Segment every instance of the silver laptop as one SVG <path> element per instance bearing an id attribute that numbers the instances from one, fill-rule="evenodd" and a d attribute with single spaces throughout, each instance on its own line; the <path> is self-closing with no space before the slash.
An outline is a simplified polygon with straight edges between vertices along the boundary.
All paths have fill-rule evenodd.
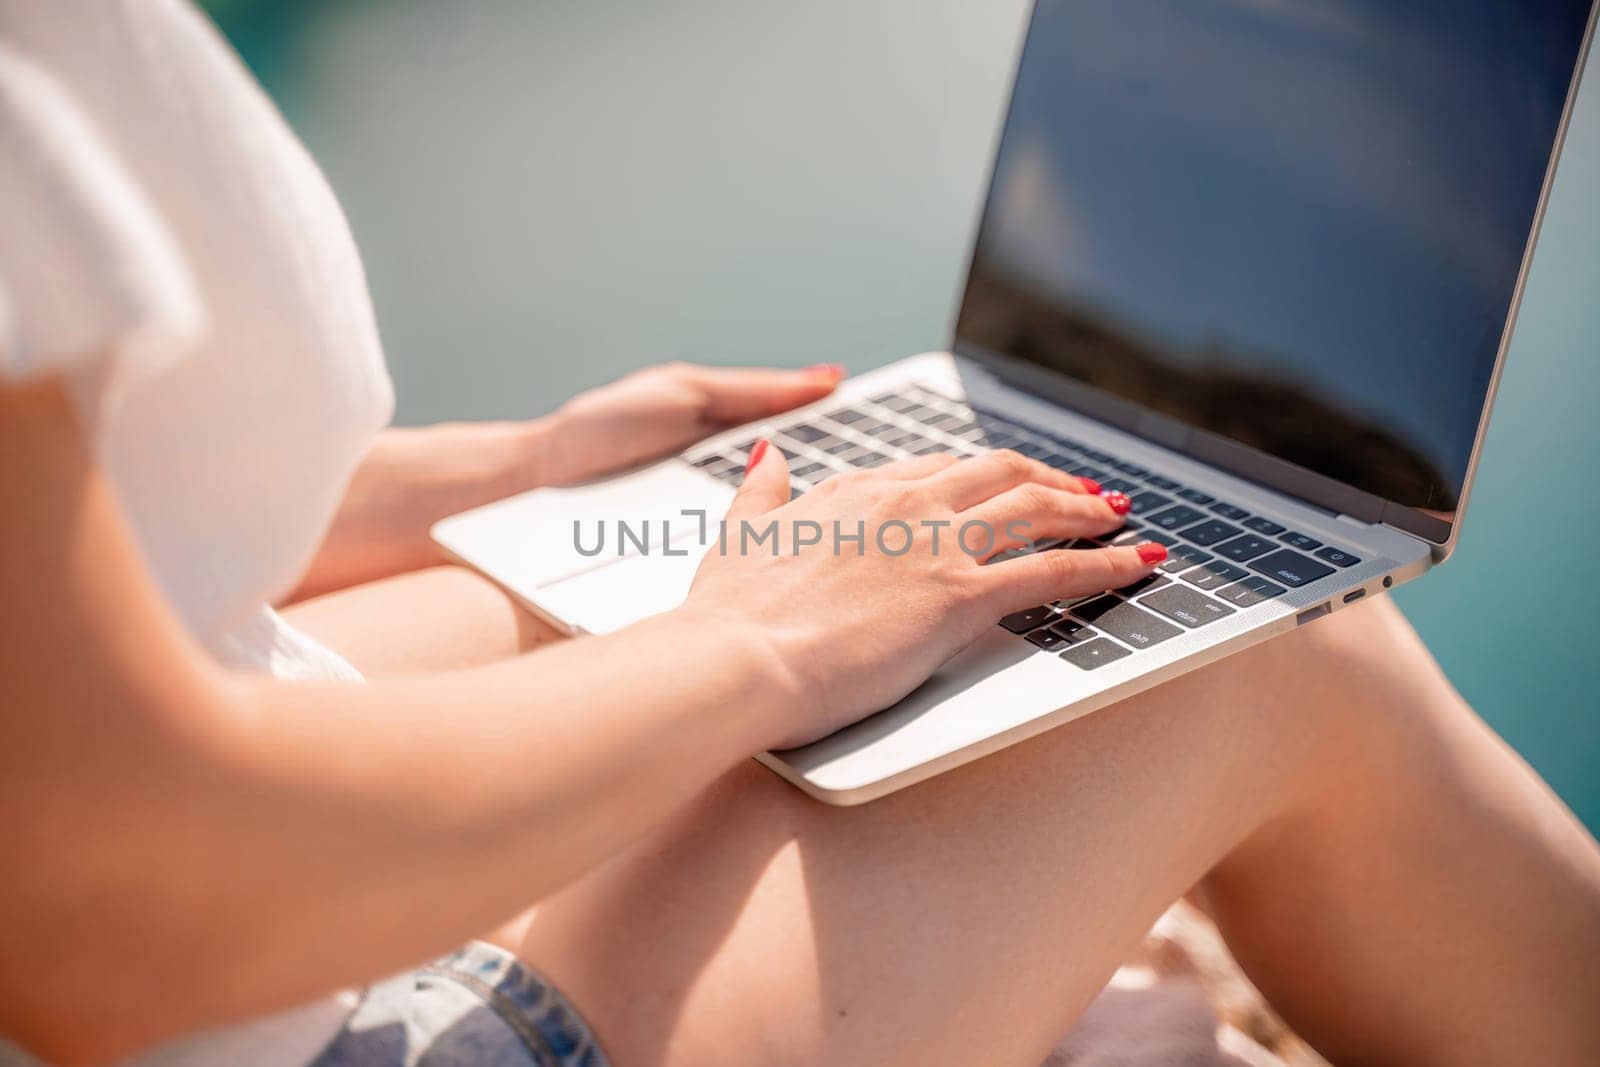
<path id="1" fill-rule="evenodd" d="M 857 378 L 817 405 L 712 438 L 680 457 L 580 488 L 531 492 L 441 522 L 435 540 L 567 633 L 606 634 L 680 603 L 714 534 L 698 517 L 724 511 L 759 436 L 784 451 L 796 494 L 839 472 L 927 453 L 1011 448 L 1129 495 L 1134 505 L 1126 527 L 1097 543 L 1159 540 L 1171 556 L 1152 578 L 1078 602 L 1043 604 L 1004 619 L 898 704 L 813 744 L 760 757 L 775 772 L 827 803 L 859 804 L 997 750 L 1421 575 L 1451 555 L 1595 16 L 1588 0 L 1397 5 L 1375 0 L 1275 3 L 1181 0 L 1094 3 L 1040 0 L 1030 21 L 950 351 L 913 356 Z"/>

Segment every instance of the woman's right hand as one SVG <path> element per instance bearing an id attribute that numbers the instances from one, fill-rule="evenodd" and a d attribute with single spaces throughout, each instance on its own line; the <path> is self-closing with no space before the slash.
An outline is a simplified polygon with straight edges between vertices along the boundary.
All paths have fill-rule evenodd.
<path id="1" fill-rule="evenodd" d="M 766 747 L 785 748 L 814 740 L 894 703 L 922 682 L 941 664 L 1009 612 L 1120 587 L 1146 576 L 1167 556 L 1160 544 L 1040 552 L 983 565 L 995 556 L 1031 540 L 1100 536 L 1121 526 L 1127 498 L 1092 494 L 1080 479 L 1007 450 L 963 460 L 947 455 L 931 455 L 835 476 L 794 502 L 782 453 L 761 443 L 725 521 L 725 549 L 714 543 L 700 568 L 681 613 L 743 626 L 772 653 L 795 700 L 779 701 L 786 718 L 772 725 Z M 835 526 L 847 538 L 862 530 L 861 542 L 835 538 Z M 756 541 L 775 522 L 777 538 Z"/>

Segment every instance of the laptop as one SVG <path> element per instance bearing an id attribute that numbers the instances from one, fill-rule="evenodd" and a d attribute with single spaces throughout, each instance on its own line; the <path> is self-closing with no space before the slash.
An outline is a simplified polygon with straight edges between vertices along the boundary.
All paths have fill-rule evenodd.
<path id="1" fill-rule="evenodd" d="M 1029 22 L 949 351 L 908 357 L 856 378 L 816 405 L 712 437 L 677 457 L 582 487 L 534 491 L 441 521 L 434 539 L 566 633 L 606 634 L 679 604 L 716 533 L 699 518 L 723 513 L 758 437 L 783 450 L 797 495 L 838 473 L 941 450 L 966 455 L 1007 447 L 1125 494 L 1133 501 L 1126 527 L 1089 544 L 1160 541 L 1171 555 L 1151 578 L 1080 601 L 1041 604 L 1003 619 L 899 703 L 817 742 L 758 758 L 797 787 L 831 805 L 863 803 L 1003 748 L 1420 576 L 1448 559 L 1456 544 L 1497 382 L 1595 20 L 1590 0 L 1395 4 L 1382 0 L 1120 0 L 1038 0 Z M 1078 544 L 1041 543 L 1023 551 L 1072 551 Z"/>

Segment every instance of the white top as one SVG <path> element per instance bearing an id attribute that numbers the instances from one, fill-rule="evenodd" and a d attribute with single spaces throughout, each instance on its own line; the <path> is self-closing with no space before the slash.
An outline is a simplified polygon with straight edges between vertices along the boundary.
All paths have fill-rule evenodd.
<path id="1" fill-rule="evenodd" d="M 159 584 L 188 628 L 222 660 L 287 674 L 323 673 L 336 661 L 266 611 L 265 604 L 292 589 L 310 561 L 358 458 L 392 412 L 391 390 L 357 251 L 331 190 L 287 126 L 210 24 L 183 0 L 0 0 L 0 382 L 66 372 L 88 430 Z"/>
<path id="2" fill-rule="evenodd" d="M 222 662 L 288 677 L 359 677 L 336 655 L 289 628 L 266 604 L 293 588 L 314 553 L 358 459 L 392 411 L 392 396 L 359 259 L 343 216 L 318 170 L 229 48 L 186 0 L 0 0 L 0 384 L 65 374 L 86 429 L 160 587 L 187 628 Z M 338 1004 L 328 1001 L 275 1026 L 266 1062 L 290 1062 L 315 1052 L 341 1018 Z M 245 1047 L 263 1047 L 234 1033 L 223 1060 L 191 1048 L 193 1062 L 242 1062 Z"/>

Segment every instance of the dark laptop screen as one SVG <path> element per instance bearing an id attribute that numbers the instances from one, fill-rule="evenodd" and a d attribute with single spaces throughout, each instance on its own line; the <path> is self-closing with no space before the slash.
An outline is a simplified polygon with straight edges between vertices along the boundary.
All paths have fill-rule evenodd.
<path id="1" fill-rule="evenodd" d="M 1384 499 L 1449 520 L 1456 506 L 1589 14 L 1590 0 L 1455 0 L 1443 4 L 1378 0 L 1039 0 L 1028 36 L 957 330 L 957 344 L 1029 361 Z"/>

